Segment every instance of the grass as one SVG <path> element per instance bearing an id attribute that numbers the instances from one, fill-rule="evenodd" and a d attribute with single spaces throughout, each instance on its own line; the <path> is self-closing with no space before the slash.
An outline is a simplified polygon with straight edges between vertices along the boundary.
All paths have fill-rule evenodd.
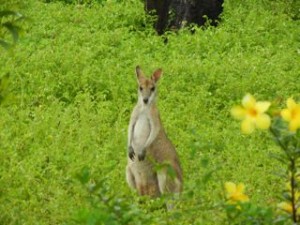
<path id="1" fill-rule="evenodd" d="M 184 29 L 176 33 L 168 33 L 163 37 L 156 36 L 144 15 L 143 6 L 140 1 L 109 1 L 89 5 L 67 4 L 58 1 L 46 4 L 41 1 L 31 0 L 20 11 L 31 20 L 25 25 L 26 31 L 12 54 L 1 49 L 0 64 L 0 77 L 9 74 L 9 85 L 2 91 L 3 99 L 0 110 L 0 224 L 75 224 L 79 210 L 91 207 L 87 192 L 77 178 L 83 168 L 88 168 L 92 181 L 105 180 L 105 185 L 111 195 L 122 196 L 133 205 L 138 204 L 139 199 L 127 186 L 125 179 L 127 127 L 131 111 L 137 99 L 134 67 L 139 64 L 148 76 L 158 67 L 163 67 L 164 75 L 159 84 L 159 107 L 163 123 L 170 138 L 176 146 L 184 172 L 184 199 L 178 205 L 182 213 L 176 221 L 181 224 L 222 224 L 225 215 L 218 205 L 222 198 L 222 186 L 225 181 L 244 182 L 251 200 L 259 205 L 270 205 L 275 207 L 284 182 L 277 174 L 285 169 L 268 154 L 279 151 L 265 132 L 257 132 L 250 136 L 240 135 L 239 124 L 233 121 L 229 113 L 231 106 L 239 104 L 243 95 L 248 92 L 253 94 L 260 100 L 276 99 L 283 105 L 282 99 L 292 96 L 299 97 L 299 20 L 293 19 L 295 2 L 282 0 L 272 1 L 225 1 L 221 24 L 216 28 L 198 29 L 194 35 Z M 155 218 L 148 224 L 172 224 L 162 210 L 154 210 L 156 204 L 150 202 L 137 206 Z M 169 43 L 163 44 L 166 37 Z M 207 176 L 209 181 L 203 182 Z"/>

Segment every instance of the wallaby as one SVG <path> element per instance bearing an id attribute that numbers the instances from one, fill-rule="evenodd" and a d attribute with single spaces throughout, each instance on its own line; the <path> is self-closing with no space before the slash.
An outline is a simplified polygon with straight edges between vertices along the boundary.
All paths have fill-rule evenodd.
<path id="1" fill-rule="evenodd" d="M 156 101 L 157 89 L 156 85 L 162 74 L 162 70 L 158 69 L 152 74 L 151 80 L 145 77 L 139 66 L 136 66 L 136 74 L 138 82 L 138 101 L 131 115 L 128 131 L 128 163 L 126 169 L 126 178 L 130 187 L 137 190 L 140 195 L 159 196 L 166 193 L 180 193 L 182 190 L 182 185 L 183 181 L 182 176 L 182 171 L 178 157 L 174 147 L 170 140 L 168 138 L 162 125 L 158 109 L 156 105 Z"/>

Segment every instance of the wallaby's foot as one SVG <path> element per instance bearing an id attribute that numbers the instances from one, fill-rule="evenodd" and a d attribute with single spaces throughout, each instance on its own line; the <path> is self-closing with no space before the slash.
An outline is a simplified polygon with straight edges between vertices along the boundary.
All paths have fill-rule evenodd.
<path id="1" fill-rule="evenodd" d="M 134 151 L 134 150 L 131 145 L 130 147 L 129 145 L 128 150 L 128 156 L 133 162 L 135 154 Z"/>

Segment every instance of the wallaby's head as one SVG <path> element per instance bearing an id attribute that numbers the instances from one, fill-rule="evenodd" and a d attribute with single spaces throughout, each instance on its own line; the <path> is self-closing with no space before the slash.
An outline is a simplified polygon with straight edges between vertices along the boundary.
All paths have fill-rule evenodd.
<path id="1" fill-rule="evenodd" d="M 148 105 L 152 104 L 155 100 L 157 90 L 156 89 L 156 84 L 157 82 L 160 78 L 162 74 L 162 70 L 161 69 L 157 69 L 153 74 L 150 79 L 146 78 L 143 73 L 139 66 L 137 66 L 136 69 L 136 73 L 139 87 L 138 91 L 139 101 L 143 104 Z"/>

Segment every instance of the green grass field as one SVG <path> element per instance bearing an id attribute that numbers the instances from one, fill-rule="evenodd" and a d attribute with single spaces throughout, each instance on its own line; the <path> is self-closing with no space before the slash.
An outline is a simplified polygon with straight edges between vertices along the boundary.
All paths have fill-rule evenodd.
<path id="1" fill-rule="evenodd" d="M 249 136 L 241 135 L 240 126 L 230 115 L 231 106 L 238 104 L 246 93 L 251 93 L 259 100 L 277 100 L 283 105 L 289 96 L 300 97 L 300 24 L 295 15 L 300 6 L 291 0 L 225 0 L 222 21 L 218 27 L 200 28 L 193 35 L 187 29 L 167 34 L 163 37 L 157 36 L 145 16 L 142 2 L 137 0 L 123 1 L 109 0 L 87 5 L 65 4 L 60 1 L 48 2 L 29 0 L 18 10 L 30 19 L 22 26 L 26 29 L 13 51 L 0 50 L 0 78 L 9 74 L 8 85 L 1 89 L 0 122 L 0 224 L 94 224 L 95 218 L 104 212 L 111 213 L 118 203 L 106 205 L 103 196 L 113 196 L 114 201 L 123 200 L 131 205 L 130 213 L 138 212 L 140 218 L 130 223 L 113 222 L 105 224 L 224 224 L 225 213 L 219 203 L 223 201 L 223 185 L 225 181 L 242 182 L 246 185 L 246 192 L 255 204 L 276 208 L 285 180 L 278 176 L 286 168 L 269 155 L 280 151 L 267 132 L 258 131 Z M 184 191 L 175 211 L 171 216 L 159 207 L 158 200 L 141 199 L 128 188 L 125 179 L 127 132 L 130 114 L 137 100 L 137 85 L 134 70 L 136 65 L 140 65 L 146 74 L 150 75 L 155 69 L 161 67 L 165 73 L 159 83 L 159 97 L 158 104 L 162 120 L 169 137 L 176 146 L 184 172 Z M 99 200 L 85 188 L 87 184 L 101 183 Z M 89 181 L 82 185 L 78 176 Z M 169 43 L 164 44 L 165 37 Z"/>

